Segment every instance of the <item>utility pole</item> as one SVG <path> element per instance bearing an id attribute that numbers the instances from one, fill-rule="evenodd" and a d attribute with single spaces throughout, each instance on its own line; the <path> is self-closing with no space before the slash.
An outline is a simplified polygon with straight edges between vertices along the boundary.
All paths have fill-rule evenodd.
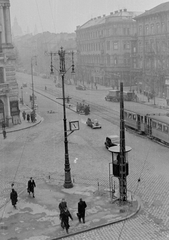
<path id="1" fill-rule="evenodd" d="M 124 83 L 120 82 L 120 167 L 119 165 L 120 169 L 119 186 L 121 187 L 119 188 L 120 194 L 120 202 L 128 201 L 127 200 L 127 172 L 126 165 L 125 148 L 125 135 L 124 110 L 123 90 L 123 84 Z"/>

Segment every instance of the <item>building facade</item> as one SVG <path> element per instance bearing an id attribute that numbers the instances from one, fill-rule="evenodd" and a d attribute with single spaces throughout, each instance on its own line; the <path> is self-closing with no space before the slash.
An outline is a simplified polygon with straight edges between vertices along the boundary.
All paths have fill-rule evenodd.
<path id="1" fill-rule="evenodd" d="M 136 22 L 133 18 L 141 13 L 130 12 L 123 8 L 123 10 L 112 12 L 107 16 L 103 15 L 103 17 L 99 16 L 90 20 L 83 25 L 77 27 L 76 31 L 77 47 L 77 77 L 80 81 L 85 82 L 92 84 L 97 83 L 104 85 L 113 87 L 118 88 L 120 80 L 123 80 L 125 85 L 130 85 L 133 79 L 137 73 L 136 73 L 135 69 L 137 68 L 136 53 Z"/>
<path id="2" fill-rule="evenodd" d="M 16 81 L 15 72 L 15 58 L 14 51 L 12 43 L 11 27 L 10 16 L 10 4 L 9 0 L 0 0 L 0 123 L 5 122 L 7 126 L 9 126 L 13 124 L 18 124 L 20 121 L 19 113 L 18 90 L 18 85 Z"/>
<path id="3" fill-rule="evenodd" d="M 141 84 L 141 89 L 151 93 L 155 96 L 157 95 L 162 96 L 166 96 L 167 90 L 165 83 L 166 78 L 169 78 L 169 18 L 169 2 L 165 2 L 147 11 L 140 15 L 135 18 L 137 26 L 137 48 L 138 56 L 137 54 L 138 64 L 139 68 L 142 73 L 142 77 L 140 78 Z"/>

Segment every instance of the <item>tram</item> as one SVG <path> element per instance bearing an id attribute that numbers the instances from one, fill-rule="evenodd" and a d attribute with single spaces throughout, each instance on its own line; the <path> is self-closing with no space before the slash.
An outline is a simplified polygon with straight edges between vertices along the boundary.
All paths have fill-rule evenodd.
<path id="1" fill-rule="evenodd" d="M 167 145 L 169 145 L 169 117 L 167 116 L 159 116 L 155 115 L 153 116 L 149 116 L 148 119 L 149 125 L 149 129 L 148 134 L 151 138 L 161 142 Z"/>
<path id="2" fill-rule="evenodd" d="M 124 111 L 125 126 L 145 135 L 150 138 L 156 140 L 165 144 L 165 145 L 169 145 L 169 114 L 166 110 L 153 107 L 137 103 L 136 103 L 129 104 L 125 104 Z"/>

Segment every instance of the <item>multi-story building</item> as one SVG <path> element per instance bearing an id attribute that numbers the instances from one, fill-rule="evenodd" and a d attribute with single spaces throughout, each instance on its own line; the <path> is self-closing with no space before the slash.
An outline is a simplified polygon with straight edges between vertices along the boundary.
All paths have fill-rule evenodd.
<path id="1" fill-rule="evenodd" d="M 6 123 L 6 125 L 15 124 L 19 123 L 20 120 L 19 115 L 18 92 L 18 85 L 16 81 L 15 72 L 15 56 L 13 50 L 11 31 L 10 12 L 10 5 L 9 0 L 0 0 L 0 123 L 1 125 L 4 120 Z"/>
<path id="2" fill-rule="evenodd" d="M 168 75 L 169 77 L 169 16 L 169 2 L 165 2 L 147 11 L 140 15 L 135 18 L 137 26 L 137 53 L 138 66 L 142 73 L 142 76 L 139 81 L 141 83 L 140 86 L 141 89 L 152 93 L 154 96 L 158 94 L 162 96 L 162 95 L 166 94 L 165 84 L 165 80 Z"/>
<path id="3" fill-rule="evenodd" d="M 99 16 L 90 20 L 81 26 L 78 26 L 76 30 L 77 46 L 77 78 L 81 81 L 89 83 L 99 83 L 105 85 L 114 87 L 118 87 L 119 80 L 123 80 L 125 85 L 131 84 L 131 79 L 136 75 L 134 68 L 137 68 L 137 61 L 135 60 L 136 42 L 136 23 L 133 18 L 141 13 L 130 12 L 126 9 L 118 11 L 112 12 L 107 16 L 103 15 L 103 17 Z"/>

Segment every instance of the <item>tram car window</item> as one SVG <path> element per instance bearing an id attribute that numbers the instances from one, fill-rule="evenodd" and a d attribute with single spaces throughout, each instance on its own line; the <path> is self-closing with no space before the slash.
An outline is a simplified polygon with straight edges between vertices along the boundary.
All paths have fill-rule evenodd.
<path id="1" fill-rule="evenodd" d="M 161 131 L 162 131 L 162 124 L 158 123 L 158 128 L 157 129 Z"/>
<path id="2" fill-rule="evenodd" d="M 163 130 L 167 135 L 168 131 L 168 126 L 164 125 L 163 128 Z"/>

